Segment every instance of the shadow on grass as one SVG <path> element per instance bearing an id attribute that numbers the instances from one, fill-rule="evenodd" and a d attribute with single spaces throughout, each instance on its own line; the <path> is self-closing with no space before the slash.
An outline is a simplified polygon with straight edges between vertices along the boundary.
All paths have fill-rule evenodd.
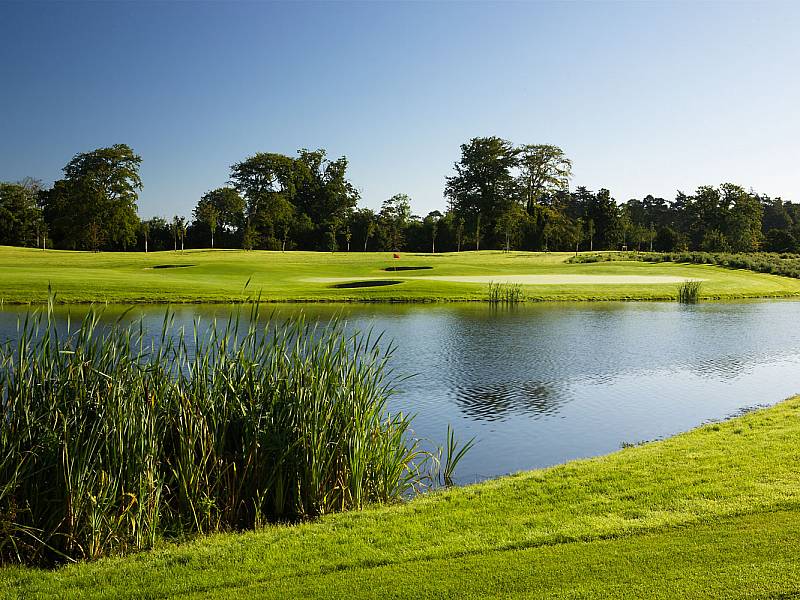
<path id="1" fill-rule="evenodd" d="M 150 268 L 155 269 L 163 269 L 180 268 L 184 268 L 197 266 L 193 264 L 164 264 L 162 265 L 155 265 Z"/>
<path id="2" fill-rule="evenodd" d="M 397 280 L 369 280 L 367 281 L 359 281 L 340 283 L 332 285 L 331 287 L 341 289 L 361 288 L 386 286 L 399 284 L 404 282 Z"/>

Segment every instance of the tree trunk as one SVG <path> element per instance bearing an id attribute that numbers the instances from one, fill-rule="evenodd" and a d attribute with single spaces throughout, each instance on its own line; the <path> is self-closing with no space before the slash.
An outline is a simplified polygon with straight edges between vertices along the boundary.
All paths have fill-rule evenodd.
<path id="1" fill-rule="evenodd" d="M 145 238 L 144 243 L 144 249 L 145 253 L 148 253 L 148 242 L 147 238 Z"/>
<path id="2" fill-rule="evenodd" d="M 213 250 L 214 246 L 214 231 L 212 228 L 211 233 L 211 247 Z"/>

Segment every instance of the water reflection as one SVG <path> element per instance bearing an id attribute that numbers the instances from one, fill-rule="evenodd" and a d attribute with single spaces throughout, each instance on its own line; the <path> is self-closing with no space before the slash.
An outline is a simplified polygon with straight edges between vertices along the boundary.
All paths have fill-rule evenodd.
<path id="1" fill-rule="evenodd" d="M 489 385 L 459 386 L 454 391 L 456 404 L 466 416 L 474 420 L 501 421 L 518 415 L 536 418 L 541 416 L 555 414 L 561 404 L 567 401 L 567 395 L 554 388 L 553 383 L 547 382 L 525 381 L 521 382 L 498 383 Z"/>
<path id="2" fill-rule="evenodd" d="M 262 307 L 260 319 L 281 318 L 299 312 L 323 322 L 340 315 L 351 330 L 372 330 L 397 346 L 391 365 L 398 376 L 415 375 L 400 382 L 401 391 L 392 398 L 389 408 L 416 414 L 414 429 L 421 438 L 442 441 L 447 425 L 452 423 L 461 439 L 478 437 L 478 444 L 461 465 L 460 482 L 617 450 L 621 442 L 663 437 L 756 404 L 777 401 L 800 390 L 800 302 L 710 303 L 686 306 L 673 303 L 534 304 L 509 307 L 480 305 L 283 305 Z M 173 308 L 175 322 L 191 332 L 194 319 L 227 321 L 233 309 L 228 306 L 183 305 Z M 7 308 L 0 310 L 0 340 L 17 336 L 17 321 L 27 309 Z M 137 307 L 126 318 L 142 317 L 148 330 L 159 332 L 166 307 Z M 86 307 L 59 307 L 59 321 L 82 316 Z M 113 323 L 124 309 L 109 307 L 102 318 Z M 246 306 L 240 316 L 250 318 Z"/>

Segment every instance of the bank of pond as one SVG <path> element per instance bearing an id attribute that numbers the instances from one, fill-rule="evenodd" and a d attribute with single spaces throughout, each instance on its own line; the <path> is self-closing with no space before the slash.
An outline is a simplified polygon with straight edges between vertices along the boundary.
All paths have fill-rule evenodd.
<path id="1" fill-rule="evenodd" d="M 790 326 L 800 315 L 800 303 L 786 301 L 682 305 L 676 303 L 508 306 L 302 306 L 258 314 L 253 307 L 191 306 L 165 308 L 105 309 L 85 317 L 86 308 L 52 306 L 33 315 L 23 308 L 0 311 L 0 389 L 3 401 L 0 512 L 2 562 L 50 565 L 151 547 L 164 539 L 181 539 L 201 533 L 259 528 L 269 523 L 312 519 L 331 512 L 401 502 L 420 492 L 604 453 L 687 430 L 709 420 L 725 418 L 757 404 L 775 402 L 797 391 L 794 375 L 800 358 L 800 333 Z"/>

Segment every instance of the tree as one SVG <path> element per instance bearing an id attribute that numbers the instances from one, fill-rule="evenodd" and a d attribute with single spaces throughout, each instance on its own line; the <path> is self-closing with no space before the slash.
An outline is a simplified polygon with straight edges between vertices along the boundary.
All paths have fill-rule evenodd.
<path id="1" fill-rule="evenodd" d="M 433 211 L 427 215 L 423 221 L 423 226 L 429 234 L 431 242 L 431 253 L 436 253 L 436 241 L 439 230 L 439 224 L 443 217 L 443 215 L 438 211 Z"/>
<path id="2" fill-rule="evenodd" d="M 38 238 L 41 231 L 42 219 L 41 212 L 37 204 L 38 181 L 34 184 L 22 182 L 18 183 L 0 183 L 0 245 L 25 246 L 38 246 Z"/>
<path id="3" fill-rule="evenodd" d="M 580 227 L 577 222 L 573 221 L 564 213 L 550 207 L 542 207 L 541 213 L 542 221 L 542 235 L 545 252 L 552 249 L 559 250 L 571 249 L 575 244 L 576 237 L 580 238 L 583 235 L 578 232 Z"/>
<path id="4" fill-rule="evenodd" d="M 353 211 L 348 220 L 348 226 L 356 240 L 363 240 L 363 251 L 367 253 L 369 240 L 372 238 L 375 232 L 376 220 L 376 215 L 371 209 L 363 208 Z"/>
<path id="5" fill-rule="evenodd" d="M 450 206 L 457 216 L 472 224 L 474 228 L 476 249 L 480 249 L 481 227 L 482 220 L 489 232 L 497 231 L 496 221 L 514 200 L 515 181 L 511 171 L 516 165 L 517 151 L 509 141 L 496 137 L 484 138 L 474 138 L 467 143 L 461 145 L 461 158 L 454 166 L 456 174 L 446 178 L 445 195 L 450 200 Z"/>
<path id="6" fill-rule="evenodd" d="M 718 229 L 711 229 L 706 231 L 701 241 L 700 249 L 707 252 L 726 252 L 730 251 L 730 246 L 725 234 Z"/>
<path id="7" fill-rule="evenodd" d="M 244 221 L 245 201 L 233 187 L 222 187 L 210 191 L 203 195 L 193 212 L 195 222 L 203 224 L 209 228 L 211 243 L 211 248 L 215 247 L 215 233 L 218 229 L 229 238 L 240 231 L 243 226 Z"/>
<path id="8" fill-rule="evenodd" d="M 517 148 L 518 155 L 517 162 L 520 172 L 518 183 L 523 195 L 522 199 L 529 213 L 544 195 L 567 190 L 572 172 L 572 163 L 566 156 L 561 148 L 553 145 L 532 145 L 528 144 Z"/>
<path id="9" fill-rule="evenodd" d="M 217 223 L 219 216 L 219 210 L 210 202 L 201 200 L 194 210 L 194 215 L 195 219 L 208 225 L 210 231 L 211 241 L 211 248 L 214 249 L 214 233 L 217 227 Z"/>
<path id="10" fill-rule="evenodd" d="M 346 226 L 344 232 L 344 236 L 346 243 L 346 251 L 350 253 L 350 246 L 352 238 L 352 232 L 349 227 L 350 226 Z"/>
<path id="11" fill-rule="evenodd" d="M 313 223 L 319 228 L 329 227 L 329 222 L 334 221 L 341 223 L 347 219 L 360 198 L 359 192 L 346 178 L 348 162 L 344 156 L 334 160 L 327 159 L 325 150 L 321 149 L 310 151 L 306 149 L 300 149 L 296 161 L 297 198 L 295 203 L 301 211 L 308 215 Z"/>
<path id="12" fill-rule="evenodd" d="M 784 229 L 779 229 L 775 228 L 769 230 L 765 237 L 764 245 L 767 252 L 796 252 L 798 247 L 796 239 L 791 232 Z"/>
<path id="13" fill-rule="evenodd" d="M 148 251 L 148 246 L 150 227 L 149 223 L 147 221 L 143 221 L 140 226 L 140 230 L 143 236 L 144 242 L 144 252 L 147 253 Z"/>
<path id="14" fill-rule="evenodd" d="M 519 204 L 510 204 L 496 222 L 497 233 L 502 234 L 504 238 L 504 251 L 509 252 L 513 243 L 515 246 L 518 240 L 522 224 L 528 216 Z"/>
<path id="15" fill-rule="evenodd" d="M 246 214 L 254 233 L 250 239 L 265 248 L 286 248 L 288 237 L 292 236 L 304 246 L 319 249 L 330 245 L 326 242 L 331 226 L 338 227 L 347 220 L 359 198 L 358 192 L 346 178 L 347 159 L 327 160 L 325 150 L 312 151 L 300 149 L 296 158 L 274 153 L 258 153 L 231 167 L 231 181 L 238 192 L 247 200 Z"/>
<path id="16" fill-rule="evenodd" d="M 296 182 L 297 178 L 295 160 L 281 153 L 258 153 L 231 167 L 231 180 L 236 191 L 242 195 L 247 202 L 246 213 L 250 227 L 254 229 L 252 241 L 273 249 L 284 245 L 288 232 L 283 229 L 294 210 L 292 202 L 296 194 Z"/>
<path id="17" fill-rule="evenodd" d="M 335 222 L 329 222 L 328 229 L 326 233 L 326 237 L 329 251 L 333 253 L 337 251 L 337 227 Z"/>
<path id="18" fill-rule="evenodd" d="M 161 217 L 154 217 L 142 222 L 140 229 L 140 233 L 143 238 L 143 244 L 146 251 L 152 250 L 157 251 L 166 250 L 173 245 L 173 237 L 171 224 Z"/>
<path id="19" fill-rule="evenodd" d="M 242 246 L 244 250 L 248 251 L 253 250 L 257 246 L 258 242 L 258 237 L 257 233 L 250 223 L 249 219 L 247 219 L 244 226 L 242 238 Z"/>
<path id="20" fill-rule="evenodd" d="M 714 231 L 725 237 L 731 198 L 723 195 L 720 190 L 711 186 L 700 186 L 692 196 L 684 196 L 680 194 L 676 201 L 682 209 L 683 223 L 682 229 L 689 237 L 691 246 L 695 248 L 718 242 L 721 238 L 709 233 Z M 727 246 L 727 242 L 723 245 Z"/>
<path id="21" fill-rule="evenodd" d="M 623 231 L 618 206 L 607 189 L 601 189 L 595 194 L 591 196 L 585 210 L 588 221 L 593 230 L 590 235 L 590 242 L 593 246 L 594 235 L 596 235 L 601 247 L 605 249 L 614 249 L 622 241 Z"/>
<path id="22" fill-rule="evenodd" d="M 669 252 L 683 249 L 688 245 L 686 238 L 673 228 L 666 226 L 659 228 L 653 244 L 656 250 L 662 252 Z"/>
<path id="23" fill-rule="evenodd" d="M 52 189 L 42 195 L 43 212 L 57 244 L 62 247 L 75 249 L 86 248 L 99 249 L 98 245 L 124 249 L 135 241 L 139 223 L 136 204 L 142 185 L 138 170 L 141 164 L 141 157 L 137 155 L 126 144 L 118 144 L 111 147 L 97 149 L 90 152 L 77 154 L 64 168 L 64 179 L 56 181 Z"/>
<path id="24" fill-rule="evenodd" d="M 174 238 L 174 250 L 177 251 L 178 240 L 180 240 L 181 246 L 181 251 L 184 251 L 184 242 L 186 231 L 186 219 L 177 215 L 173 217 L 172 226 L 172 230 Z"/>
<path id="25" fill-rule="evenodd" d="M 726 202 L 730 207 L 727 217 L 727 236 L 733 252 L 748 252 L 757 251 L 761 243 L 762 237 L 762 225 L 763 207 L 760 200 L 756 194 L 745 191 L 742 187 L 731 184 L 722 184 L 721 190 Z"/>
<path id="26" fill-rule="evenodd" d="M 397 194 L 383 202 L 379 216 L 385 232 L 389 246 L 388 250 L 397 251 L 402 248 L 404 241 L 404 231 L 410 219 L 411 213 L 410 198 L 405 194 Z"/>

